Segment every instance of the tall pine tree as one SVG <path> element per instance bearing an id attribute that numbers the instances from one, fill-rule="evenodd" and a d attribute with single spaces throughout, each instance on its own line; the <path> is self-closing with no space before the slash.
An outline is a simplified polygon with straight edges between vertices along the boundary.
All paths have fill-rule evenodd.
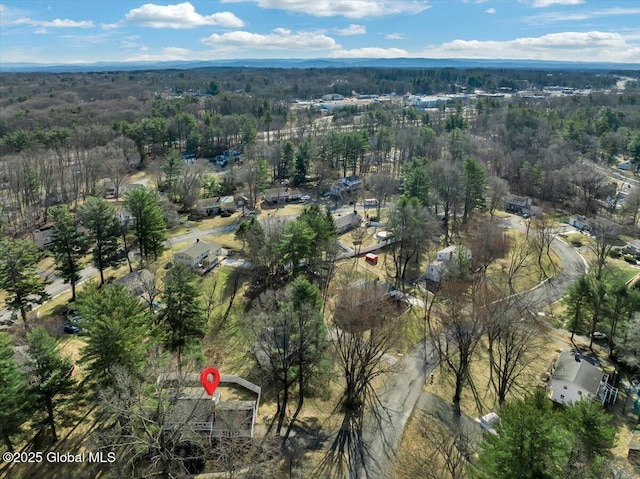
<path id="1" fill-rule="evenodd" d="M 99 198 L 89 197 L 80 209 L 80 218 L 83 225 L 89 230 L 89 234 L 93 244 L 92 254 L 95 267 L 99 270 L 100 274 L 101 284 L 104 284 L 104 271 L 107 267 L 116 265 L 118 259 L 120 230 L 117 224 L 115 214 L 115 210 L 106 200 Z"/>
<path id="2" fill-rule="evenodd" d="M 155 260 L 161 254 L 164 249 L 163 243 L 166 237 L 166 227 L 164 215 L 159 200 L 158 194 L 150 189 L 143 187 L 139 187 L 129 191 L 125 197 L 125 205 L 127 209 L 132 215 L 134 219 L 134 225 L 133 227 L 141 257 L 141 264 L 147 262 L 151 259 Z"/>
<path id="3" fill-rule="evenodd" d="M 49 427 L 53 443 L 57 442 L 57 427 L 55 417 L 56 410 L 73 392 L 75 388 L 75 381 L 72 377 L 73 365 L 71 358 L 61 354 L 56 341 L 47 331 L 41 328 L 36 328 L 29 334 L 27 354 L 29 358 L 29 365 L 31 380 L 30 390 L 36 406 L 45 412 L 43 420 L 36 424 L 40 426 Z"/>
<path id="4" fill-rule="evenodd" d="M 72 293 L 72 302 L 76 297 L 76 286 L 81 277 L 81 260 L 87 250 L 88 244 L 88 238 L 78 230 L 79 223 L 77 217 L 65 206 L 58 206 L 51 209 L 51 214 L 53 222 L 53 252 L 59 273 L 64 280 L 71 285 Z"/>
<path id="5" fill-rule="evenodd" d="M 36 268 L 41 255 L 33 242 L 19 239 L 0 239 L 0 288 L 8 294 L 4 301 L 11 310 L 19 311 L 24 322 L 26 322 L 26 315 L 31 303 L 40 304 L 47 300 L 49 296 L 45 290 L 45 282 L 36 272 Z"/>

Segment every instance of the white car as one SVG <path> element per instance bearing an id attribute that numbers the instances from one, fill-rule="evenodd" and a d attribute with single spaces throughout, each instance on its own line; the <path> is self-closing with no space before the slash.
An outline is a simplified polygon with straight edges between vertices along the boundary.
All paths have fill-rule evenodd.
<path id="1" fill-rule="evenodd" d="M 310 201 L 311 199 L 312 198 L 308 195 L 302 195 L 301 198 L 302 201 L 307 202 L 305 201 Z"/>
<path id="2" fill-rule="evenodd" d="M 607 339 L 607 335 L 605 333 L 596 331 L 596 332 L 593 333 L 593 338 L 599 340 L 605 340 Z"/>

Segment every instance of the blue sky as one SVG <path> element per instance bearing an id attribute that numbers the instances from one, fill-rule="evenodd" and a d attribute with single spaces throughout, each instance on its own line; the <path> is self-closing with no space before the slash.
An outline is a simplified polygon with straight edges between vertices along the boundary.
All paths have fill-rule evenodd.
<path id="1" fill-rule="evenodd" d="M 208 60 L 243 58 L 330 58 L 363 57 L 489 58 L 627 62 L 640 63 L 640 1 L 634 0 L 237 0 L 143 1 L 116 0 L 38 1 L 0 0 L 0 62 L 72 63 L 106 61 Z"/>

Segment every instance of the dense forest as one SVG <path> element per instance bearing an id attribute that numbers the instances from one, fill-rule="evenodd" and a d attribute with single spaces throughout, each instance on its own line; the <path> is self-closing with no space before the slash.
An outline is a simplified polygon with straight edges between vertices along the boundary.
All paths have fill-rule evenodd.
<path id="1" fill-rule="evenodd" d="M 21 73 L 0 75 L 0 294 L 9 317 L 0 333 L 0 437 L 8 453 L 25 445 L 62 448 L 81 435 L 82 446 L 114 455 L 115 462 L 64 466 L 78 477 L 178 477 L 207 470 L 227 477 L 284 478 L 431 477 L 441 479 L 542 477 L 548 465 L 556 478 L 621 477 L 611 449 L 629 417 L 588 400 L 561 410 L 533 389 L 549 377 L 550 357 L 559 347 L 594 356 L 611 365 L 612 382 L 637 377 L 640 360 L 640 289 L 636 283 L 640 252 L 631 245 L 640 235 L 640 84 L 637 72 L 534 71 L 489 69 L 209 69 L 96 73 Z M 258 385 L 261 414 L 241 413 L 213 436 L 218 404 L 207 397 L 185 415 L 178 405 L 204 394 L 192 375 L 209 365 L 240 378 L 236 384 Z M 462 424 L 495 409 L 503 419 L 496 434 L 471 434 Z M 437 425 L 412 410 L 425 391 L 443 403 Z M 413 455 L 383 464 L 382 454 L 406 450 Z M 22 463 L 0 471 L 36 473 Z M 410 415 L 417 434 L 402 437 Z M 230 404 L 246 395 L 233 386 Z M 203 402 L 205 420 L 192 421 Z M 396 467 L 395 476 L 381 474 L 382 467 Z M 14 346 L 21 346 L 22 361 L 14 360 Z M 250 433 L 240 436 L 248 417 Z"/>
<path id="2" fill-rule="evenodd" d="M 558 72 L 510 70 L 412 70 L 356 69 L 322 70 L 205 69 L 184 71 L 68 74 L 5 74 L 0 77 L 0 146 L 3 156 L 1 179 L 9 189 L 4 210 L 10 212 L 14 229 L 33 228 L 51 204 L 94 194 L 101 178 L 120 178 L 129 168 L 149 166 L 154 158 L 163 158 L 173 148 L 210 159 L 230 148 L 244 148 L 255 144 L 260 131 L 267 140 L 257 152 L 273 165 L 274 178 L 294 177 L 294 157 L 283 158 L 282 137 L 301 147 L 305 163 L 345 173 L 389 166 L 388 159 L 394 159 L 394 175 L 417 156 L 435 159 L 445 153 L 457 161 L 468 155 L 478 158 L 496 176 L 507 180 L 511 192 L 561 204 L 573 202 L 572 186 L 584 172 L 582 158 L 609 163 L 619 158 L 637 157 L 637 133 L 640 126 L 637 83 L 629 81 L 624 91 L 610 90 L 621 77 L 610 73 Z M 317 120 L 324 114 L 317 104 L 295 108 L 292 98 L 317 98 L 331 92 L 345 95 L 397 93 L 393 101 L 348 105 L 333 112 L 331 125 L 342 128 L 330 131 Z M 458 101 L 433 111 L 418 111 L 402 102 L 402 94 L 473 92 L 476 88 L 488 92 L 512 92 L 513 98 L 474 98 L 464 106 Z M 516 95 L 518 90 L 538 91 L 546 86 L 591 88 L 589 95 L 536 98 Z M 592 191 L 582 188 L 587 195 L 585 213 L 590 211 Z M 305 175 L 315 168 L 304 166 Z M 317 132 L 320 123 L 326 131 Z"/>

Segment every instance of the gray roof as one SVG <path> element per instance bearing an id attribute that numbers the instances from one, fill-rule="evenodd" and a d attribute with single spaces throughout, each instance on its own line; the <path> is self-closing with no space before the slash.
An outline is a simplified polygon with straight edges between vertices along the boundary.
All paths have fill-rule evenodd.
<path id="1" fill-rule="evenodd" d="M 598 392 L 602 378 L 604 373 L 597 367 L 588 362 L 585 358 L 570 352 L 564 350 L 558 359 L 555 369 L 553 373 L 552 380 L 557 380 L 571 382 L 595 396 Z"/>
<path id="2" fill-rule="evenodd" d="M 333 215 L 334 222 L 337 229 L 343 228 L 357 221 L 359 222 L 362 219 L 358 213 L 350 212 L 351 213 Z"/>
<path id="3" fill-rule="evenodd" d="M 116 282 L 122 285 L 126 291 L 135 296 L 142 295 L 146 290 L 146 286 L 154 283 L 155 277 L 148 269 L 142 269 L 128 274 L 116 280 Z"/>
<path id="4" fill-rule="evenodd" d="M 521 205 L 525 205 L 529 199 L 528 197 L 515 196 L 511 196 L 505 200 L 509 203 Z"/>
<path id="5" fill-rule="evenodd" d="M 208 252 L 212 249 L 215 249 L 213 245 L 209 243 L 202 241 L 198 241 L 179 252 L 179 254 L 183 254 L 195 259 L 199 257 L 203 254 Z"/>

